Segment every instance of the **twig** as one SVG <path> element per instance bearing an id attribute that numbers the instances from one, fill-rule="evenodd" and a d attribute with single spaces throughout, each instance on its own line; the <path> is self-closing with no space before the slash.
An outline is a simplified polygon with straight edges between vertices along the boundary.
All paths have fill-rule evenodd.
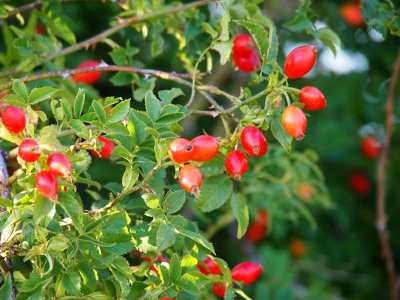
<path id="1" fill-rule="evenodd" d="M 105 206 L 101 208 L 96 211 L 92 211 L 88 212 L 89 215 L 100 214 L 102 214 L 116 205 L 121 201 L 127 196 L 143 188 L 144 189 L 148 189 L 148 183 L 149 181 L 152 177 L 160 168 L 164 168 L 173 164 L 174 163 L 170 161 L 160 165 L 158 165 L 153 168 L 138 185 L 131 187 L 133 188 L 126 189 L 124 190 L 120 193 L 110 202 Z"/>
<path id="2" fill-rule="evenodd" d="M 394 97 L 400 66 L 400 50 L 393 68 L 393 72 L 390 81 L 388 97 L 386 105 L 386 127 L 381 156 L 378 164 L 377 175 L 377 221 L 376 225 L 381 246 L 382 254 L 386 267 L 391 294 L 391 300 L 399 300 L 399 288 L 397 282 L 397 272 L 394 263 L 392 251 L 390 247 L 389 238 L 386 225 L 387 221 L 387 218 L 385 210 L 386 178 L 385 170 L 388 162 L 391 138 L 395 121 L 394 104 Z"/>

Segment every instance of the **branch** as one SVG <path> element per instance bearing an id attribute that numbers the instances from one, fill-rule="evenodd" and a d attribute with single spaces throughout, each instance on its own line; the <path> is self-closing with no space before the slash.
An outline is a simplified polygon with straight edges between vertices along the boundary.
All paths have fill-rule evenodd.
<path id="1" fill-rule="evenodd" d="M 7 153 L 0 148 L 0 172 L 1 194 L 0 192 L 1 197 L 11 199 L 10 186 L 6 183 L 9 177 L 6 164 L 6 160 L 9 158 Z M 10 273 L 12 288 L 11 294 L 8 300 L 14 300 L 17 295 L 17 291 L 15 285 L 12 262 L 10 258 L 4 256 L 3 253 L 0 253 L 0 271 L 5 278 Z M 3 211 L 4 208 L 0 207 L 0 211 Z"/>
<path id="2" fill-rule="evenodd" d="M 29 75 L 19 78 L 18 79 L 25 83 L 43 79 L 60 77 L 65 78 L 69 76 L 78 74 L 96 72 L 128 72 L 142 74 L 147 76 L 151 76 L 156 77 L 163 79 L 177 81 L 176 78 L 192 78 L 192 74 L 171 72 L 166 72 L 157 70 L 137 68 L 133 67 L 100 64 L 99 66 L 86 68 L 80 68 L 60 71 L 56 71 L 37 74 Z M 11 88 L 13 84 L 13 80 L 0 85 L 0 91 Z M 200 78 L 207 73 L 201 73 L 197 75 Z"/>
<path id="3" fill-rule="evenodd" d="M 391 292 L 391 300 L 399 300 L 399 291 L 397 281 L 397 277 L 392 252 L 390 247 L 389 238 L 386 226 L 387 218 L 385 210 L 386 178 L 385 170 L 388 162 L 391 138 L 395 121 L 394 104 L 394 97 L 400 66 L 400 50 L 393 68 L 393 72 L 390 81 L 388 97 L 386 105 L 386 128 L 381 156 L 378 164 L 377 175 L 377 197 L 376 201 L 377 207 L 377 229 L 382 251 L 382 255 L 385 263 L 388 275 L 388 279 Z"/>
<path id="4" fill-rule="evenodd" d="M 142 22 L 153 18 L 158 17 L 163 15 L 176 13 L 180 11 L 189 9 L 205 5 L 215 0 L 201 0 L 190 3 L 172 7 L 169 7 L 162 10 L 143 14 L 144 15 L 137 15 L 134 17 L 127 19 L 123 19 L 114 26 L 106 30 L 99 34 L 79 43 L 66 48 L 55 53 L 47 56 L 47 59 L 52 60 L 56 58 L 70 54 L 81 49 L 86 49 L 92 45 L 102 41 L 108 37 L 116 33 L 120 30 L 130 26 L 135 23 Z M 3 76 L 9 75 L 19 71 L 17 66 L 17 68 L 0 73 Z M 41 1 L 37 2 L 41 5 Z M 66 1 L 71 1 L 69 0 L 63 0 Z"/>

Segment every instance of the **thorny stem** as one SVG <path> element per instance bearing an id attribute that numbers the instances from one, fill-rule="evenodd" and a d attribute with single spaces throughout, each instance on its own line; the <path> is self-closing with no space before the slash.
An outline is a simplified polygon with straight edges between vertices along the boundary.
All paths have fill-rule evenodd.
<path id="1" fill-rule="evenodd" d="M 388 162 L 391 138 L 395 121 L 394 104 L 394 96 L 400 68 L 400 50 L 393 68 L 393 72 L 390 80 L 388 96 L 386 106 L 386 127 L 381 156 L 378 164 L 377 175 L 377 197 L 376 201 L 377 209 L 377 222 L 376 224 L 383 257 L 388 275 L 388 279 L 391 292 L 391 300 L 399 300 L 399 289 L 397 281 L 397 272 L 394 263 L 392 251 L 390 247 L 389 237 L 386 226 L 387 218 L 385 210 L 386 178 L 385 170 Z"/>
<path id="2" fill-rule="evenodd" d="M 165 168 L 174 164 L 170 161 L 165 163 L 164 164 L 155 166 L 143 179 L 139 184 L 131 188 L 127 189 L 125 189 L 120 193 L 109 203 L 105 206 L 95 211 L 88 212 L 89 215 L 93 215 L 95 214 L 99 215 L 107 211 L 116 205 L 121 201 L 127 196 L 143 188 L 144 189 L 148 188 L 147 186 L 149 181 L 156 172 L 162 168 Z"/>

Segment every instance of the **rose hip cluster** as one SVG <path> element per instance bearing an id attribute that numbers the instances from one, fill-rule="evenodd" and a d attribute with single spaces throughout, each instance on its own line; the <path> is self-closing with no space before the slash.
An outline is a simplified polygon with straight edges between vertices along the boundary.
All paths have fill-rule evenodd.
<path id="1" fill-rule="evenodd" d="M 252 283 L 259 277 L 263 270 L 261 265 L 256 263 L 246 261 L 238 264 L 231 270 L 231 278 L 236 281 L 241 282 L 245 285 L 248 285 Z M 208 257 L 207 259 L 197 264 L 200 271 L 206 276 L 211 275 L 221 275 L 221 270 L 219 267 L 211 257 Z M 220 281 L 214 283 L 213 288 L 214 294 L 220 297 L 224 297 L 226 290 L 227 283 Z"/>
<path id="2" fill-rule="evenodd" d="M 201 186 L 203 177 L 199 168 L 192 164 L 185 164 L 190 161 L 199 162 L 205 162 L 213 158 L 218 152 L 220 148 L 220 140 L 214 137 L 207 135 L 200 135 L 190 141 L 183 138 L 177 138 L 171 142 L 168 148 L 168 153 L 171 160 L 176 163 L 185 165 L 180 169 L 178 176 L 180 185 L 184 190 L 199 197 L 199 190 Z M 242 130 L 240 139 L 244 152 L 251 156 L 261 156 L 266 154 L 268 146 L 267 141 L 261 130 L 253 126 L 248 126 Z M 225 159 L 225 166 L 228 173 L 238 180 L 248 170 L 248 161 L 246 156 L 241 150 L 235 149 L 228 154 Z"/>
<path id="3" fill-rule="evenodd" d="M 200 135 L 190 141 L 183 138 L 177 138 L 171 142 L 168 148 L 168 152 L 169 156 L 174 163 L 184 164 L 189 161 L 200 162 L 204 162 L 210 160 L 218 153 L 220 146 L 220 141 L 215 137 L 207 135 Z M 197 196 L 199 195 L 202 182 L 202 175 L 200 170 L 197 166 L 190 164 L 186 164 L 179 170 L 179 181 L 181 186 L 184 190 Z"/>
<path id="4" fill-rule="evenodd" d="M 261 66 L 260 58 L 258 54 L 255 50 L 255 46 L 254 42 L 250 36 L 245 34 L 237 36 L 234 40 L 234 45 L 232 50 L 233 52 L 233 59 L 236 65 L 241 71 L 246 72 L 251 72 L 259 70 Z"/>
<path id="5" fill-rule="evenodd" d="M 58 200 L 58 191 L 59 187 L 57 177 L 64 177 L 71 181 L 71 177 L 72 165 L 67 156 L 60 152 L 48 153 L 41 148 L 35 139 L 31 138 L 26 138 L 23 133 L 26 126 L 26 119 L 25 112 L 20 108 L 10 105 L 3 104 L 3 108 L 1 112 L 1 120 L 4 126 L 10 133 L 20 135 L 23 139 L 18 148 L 18 156 L 27 163 L 33 163 L 37 162 L 44 152 L 48 154 L 46 162 L 46 170 L 40 170 L 36 175 L 35 182 L 38 192 L 45 197 L 46 197 L 55 202 Z M 108 158 L 115 146 L 112 141 L 100 136 L 99 140 L 104 143 L 100 153 L 96 152 L 95 150 L 91 150 L 92 154 L 97 157 Z"/>
<path id="6" fill-rule="evenodd" d="M 305 45 L 296 48 L 288 54 L 284 63 L 284 71 L 287 77 L 291 79 L 295 79 L 306 75 L 314 66 L 316 59 L 316 50 L 313 46 Z M 303 110 L 296 106 L 290 105 L 283 111 L 282 118 L 282 124 L 285 130 L 293 137 L 297 140 L 303 139 L 307 124 L 307 120 Z M 299 102 L 303 104 L 305 109 L 310 110 L 318 110 L 324 108 L 326 105 L 326 101 L 324 96 L 320 90 L 311 86 L 306 86 L 301 89 L 299 95 Z"/>

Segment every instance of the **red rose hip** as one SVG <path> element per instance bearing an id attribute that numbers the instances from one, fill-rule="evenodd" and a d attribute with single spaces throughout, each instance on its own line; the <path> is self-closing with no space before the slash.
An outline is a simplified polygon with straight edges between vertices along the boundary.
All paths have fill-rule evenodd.
<path id="1" fill-rule="evenodd" d="M 259 264 L 251 262 L 242 262 L 234 267 L 231 271 L 232 277 L 232 279 L 238 281 L 242 281 L 244 285 L 247 285 L 253 283 L 259 276 L 262 272 L 262 266 Z"/>
<path id="2" fill-rule="evenodd" d="M 36 176 L 36 177 L 35 181 L 38 192 L 44 196 L 55 202 L 57 202 L 58 198 L 57 194 L 58 192 L 58 182 L 56 178 L 51 172 L 47 171 L 40 171 Z"/>
<path id="3" fill-rule="evenodd" d="M 64 154 L 56 152 L 51 154 L 50 154 L 47 160 L 47 165 L 51 173 L 57 176 L 70 176 L 72 167 L 70 161 Z"/>
<path id="4" fill-rule="evenodd" d="M 209 160 L 213 158 L 218 152 L 220 147 L 218 139 L 212 136 L 206 135 L 200 135 L 191 140 L 190 144 L 192 145 L 193 149 L 193 154 L 191 158 L 191 160 L 198 162 L 204 162 Z"/>
<path id="5" fill-rule="evenodd" d="M 36 161 L 40 158 L 41 154 L 41 150 L 40 147 L 36 141 L 32 139 L 25 139 L 19 146 L 18 151 L 18 155 L 26 162 L 31 163 Z"/>
<path id="6" fill-rule="evenodd" d="M 296 48 L 290 52 L 286 59 L 284 63 L 284 71 L 287 77 L 293 79 L 301 77 L 307 74 L 311 70 L 314 65 L 316 58 L 317 50 L 312 46 L 307 45 L 305 46 L 301 46 Z"/>
<path id="7" fill-rule="evenodd" d="M 254 50 L 255 45 L 253 40 L 252 40 L 251 36 L 244 34 L 243 34 L 236 37 L 235 38 L 233 42 L 234 45 L 232 50 L 235 55 L 243 57 L 249 57 L 252 53 Z"/>
<path id="8" fill-rule="evenodd" d="M 168 148 L 168 153 L 170 158 L 173 162 L 181 164 L 187 162 L 192 158 L 194 151 L 193 152 L 193 147 L 190 142 L 186 139 L 182 138 L 177 138 L 171 142 Z"/>
<path id="9" fill-rule="evenodd" d="M 100 153 L 99 153 L 94 149 L 90 150 L 91 152 L 95 157 L 108 158 L 111 156 L 111 152 L 114 150 L 115 146 L 115 144 L 110 140 L 102 136 L 99 136 L 98 140 L 104 143 L 104 145 L 101 149 Z"/>
<path id="10" fill-rule="evenodd" d="M 101 75 L 101 72 L 96 71 L 92 71 L 94 72 L 90 72 L 77 74 L 72 75 L 72 79 L 76 82 L 84 83 L 88 84 L 92 84 L 96 83 L 99 79 Z M 93 60 L 87 60 L 78 65 L 78 69 L 95 67 L 100 66 L 101 62 Z"/>
<path id="11" fill-rule="evenodd" d="M 299 97 L 299 101 L 304 104 L 304 108 L 308 110 L 317 110 L 325 108 L 326 104 L 326 101 L 324 96 L 321 91 L 317 88 L 310 86 L 305 86 L 307 87 L 303 87 L 300 91 Z"/>
<path id="12" fill-rule="evenodd" d="M 255 156 L 261 156 L 266 154 L 268 146 L 267 141 L 261 130 L 259 128 L 252 126 L 246 126 L 248 127 L 244 128 L 241 134 L 241 142 L 244 150 L 248 155 Z"/>
<path id="13" fill-rule="evenodd" d="M 195 195 L 196 197 L 199 196 L 200 192 L 200 188 L 202 183 L 202 175 L 200 169 L 193 165 L 187 164 L 180 169 L 178 177 L 179 177 L 179 182 L 182 188 L 186 191 L 190 193 Z"/>
<path id="14" fill-rule="evenodd" d="M 233 55 L 233 59 L 236 65 L 239 69 L 240 70 L 244 72 L 253 72 L 259 70 L 261 67 L 261 61 L 259 56 L 257 52 L 253 51 L 250 55 L 249 57 L 245 57 L 238 55 L 234 53 Z"/>
<path id="15" fill-rule="evenodd" d="M 215 284 L 214 282 L 213 288 L 214 294 L 219 297 L 224 297 L 226 292 L 226 285 L 224 283 L 220 282 L 216 282 Z"/>
<path id="16" fill-rule="evenodd" d="M 303 111 L 298 107 L 294 106 L 289 106 L 283 111 L 282 120 L 282 124 L 287 133 L 293 137 L 298 141 L 303 139 L 304 137 L 305 132 L 307 124 L 307 120 L 305 115 Z"/>
<path id="17" fill-rule="evenodd" d="M 22 132 L 25 128 L 26 124 L 26 120 L 25 113 L 20 109 L 14 106 L 8 105 L 1 113 L 1 117 L 3 125 L 4 125 L 9 132 L 17 134 Z"/>
<path id="18" fill-rule="evenodd" d="M 239 180 L 243 174 L 247 171 L 248 167 L 248 161 L 244 153 L 239 150 L 232 150 L 227 156 L 225 160 L 225 165 L 227 172 L 233 176 L 236 180 Z"/>
<path id="19" fill-rule="evenodd" d="M 219 267 L 214 261 L 211 257 L 208 257 L 205 261 L 204 259 L 204 263 L 206 266 L 207 267 L 203 266 L 203 264 L 199 263 L 197 265 L 200 271 L 205 275 L 213 274 L 217 275 L 221 274 L 221 271 Z"/>

